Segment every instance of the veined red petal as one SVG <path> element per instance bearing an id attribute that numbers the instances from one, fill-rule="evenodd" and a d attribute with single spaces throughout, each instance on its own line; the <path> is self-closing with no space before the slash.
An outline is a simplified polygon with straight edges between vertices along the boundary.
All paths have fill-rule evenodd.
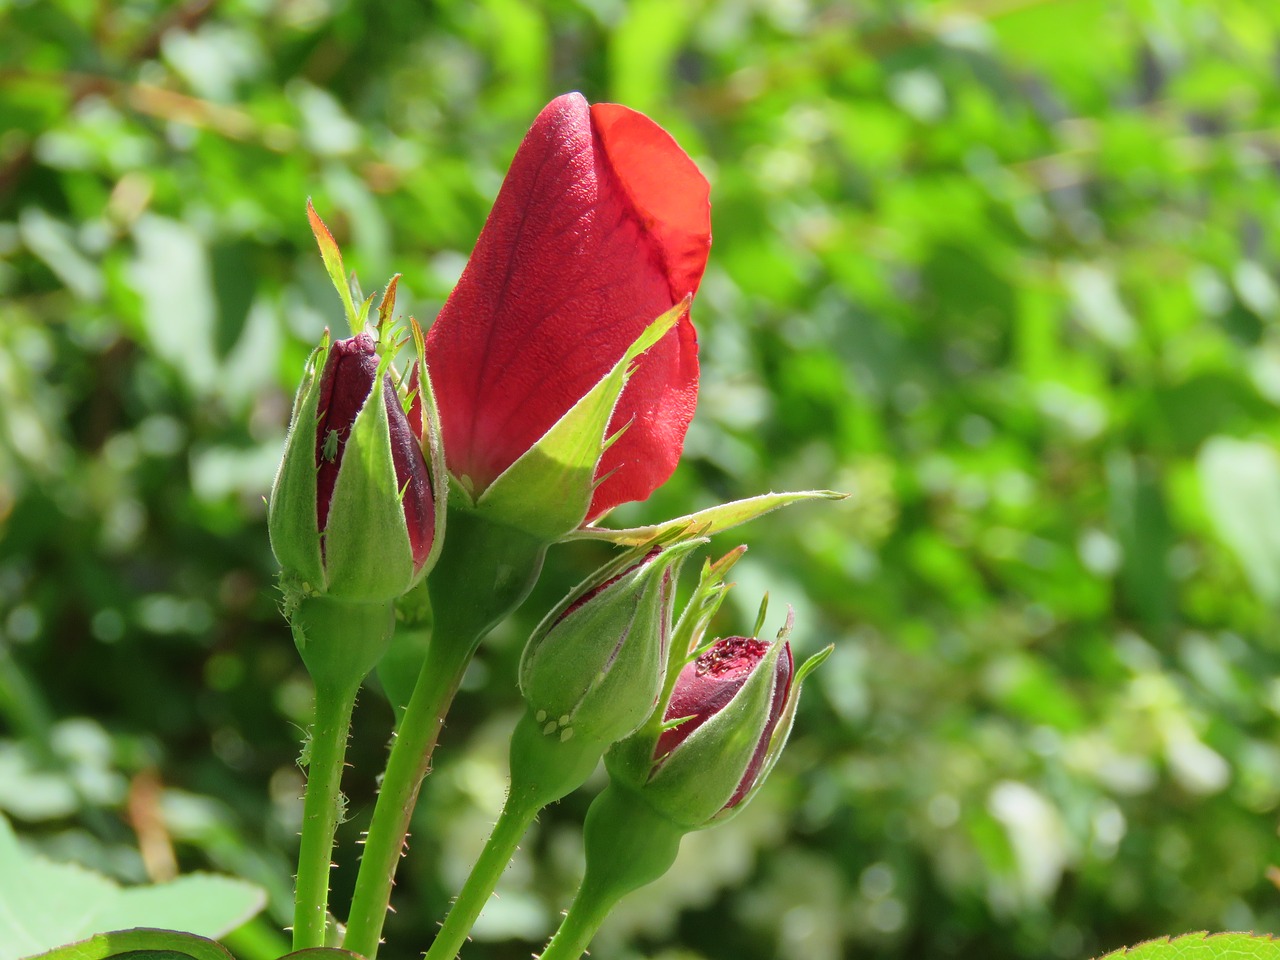
<path id="1" fill-rule="evenodd" d="M 589 106 L 579 94 L 558 97 L 542 111 L 522 143 L 460 281 L 426 336 L 426 353 L 439 404 L 450 471 L 469 478 L 473 491 L 483 490 L 530 447 L 613 366 L 648 323 L 695 289 L 700 281 L 710 243 L 708 184 L 668 134 L 646 117 L 618 105 Z M 688 318 L 643 356 L 615 411 L 610 431 L 630 425 L 602 462 L 590 516 L 594 517 L 618 503 L 646 497 L 674 470 L 697 398 L 697 343 Z"/>

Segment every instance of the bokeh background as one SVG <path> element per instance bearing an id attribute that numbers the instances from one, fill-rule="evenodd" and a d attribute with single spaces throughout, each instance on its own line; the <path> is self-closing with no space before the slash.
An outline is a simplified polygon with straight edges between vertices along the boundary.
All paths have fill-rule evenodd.
<path id="1" fill-rule="evenodd" d="M 522 132 L 547 99 L 570 88 L 642 109 L 671 130 L 713 182 L 715 246 L 696 310 L 704 389 L 680 470 L 650 502 L 618 512 L 616 523 L 646 522 L 771 489 L 839 488 L 847 502 L 795 507 L 718 539 L 718 552 L 749 542 L 720 632 L 750 630 L 761 592 L 795 608 L 802 654 L 834 642 L 835 655 L 807 688 L 795 738 L 765 792 L 733 825 L 692 837 L 675 872 L 624 905 L 598 938 L 596 956 L 629 960 L 835 960 L 842 957 L 1082 958 L 1157 934 L 1207 928 L 1280 932 L 1280 895 L 1267 870 L 1280 859 L 1280 178 L 1280 6 L 1248 0 L 972 0 L 854 3 L 794 0 L 604 0 L 357 3 L 353 0 L 0 0 L 0 809 L 37 849 L 137 882 L 195 868 L 243 873 L 270 891 L 269 911 L 230 940 L 244 960 L 269 960 L 283 945 L 300 808 L 299 739 L 311 692 L 278 612 L 263 512 L 301 362 L 324 326 L 342 321 L 303 216 L 312 196 L 369 291 L 401 271 L 401 307 L 429 320 L 456 279 Z M 520 640 L 545 609 L 604 557 L 598 546 L 557 547 L 529 604 L 485 645 L 449 720 L 399 883 L 387 958 L 414 958 L 424 947 L 500 806 Z M 586 791 L 548 811 L 526 843 L 466 955 L 526 958 L 544 942 L 576 884 Z M 376 684 L 364 693 L 354 734 L 334 905 L 343 912 L 392 714 Z"/>

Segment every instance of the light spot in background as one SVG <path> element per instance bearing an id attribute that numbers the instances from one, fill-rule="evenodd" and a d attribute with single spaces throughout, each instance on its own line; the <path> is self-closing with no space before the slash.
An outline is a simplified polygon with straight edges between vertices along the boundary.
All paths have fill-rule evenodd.
<path id="1" fill-rule="evenodd" d="M 31 642 L 39 636 L 42 626 L 42 619 L 40 613 L 34 606 L 27 604 L 21 604 L 10 611 L 5 621 L 5 630 L 8 638 L 14 642 L 23 643 Z"/>
<path id="2" fill-rule="evenodd" d="M 1236 264 L 1233 275 L 1235 289 L 1244 305 L 1263 319 L 1273 319 L 1280 310 L 1280 293 L 1265 267 L 1253 260 L 1241 260 Z"/>
<path id="3" fill-rule="evenodd" d="M 912 69 L 889 76 L 887 84 L 889 95 L 895 104 L 914 118 L 923 122 L 932 122 L 940 119 L 945 112 L 947 104 L 946 92 L 941 82 L 933 72 L 923 69 Z"/>
<path id="4" fill-rule="evenodd" d="M 1044 902 L 1055 892 L 1063 874 L 1071 859 L 1066 829 L 1058 810 L 1046 797 L 1028 785 L 1015 781 L 1002 781 L 994 786 L 988 798 L 988 811 L 1004 828 L 1013 851 L 1016 864 L 1015 888 L 1012 892 L 1021 903 Z"/>
<path id="5" fill-rule="evenodd" d="M 896 881 L 895 873 L 891 866 L 883 862 L 878 862 L 872 864 L 863 870 L 859 880 L 859 889 L 863 896 L 873 900 L 883 899 L 893 892 Z"/>
<path id="6" fill-rule="evenodd" d="M 91 630 L 94 637 L 104 643 L 115 643 L 123 637 L 125 629 L 124 619 L 119 611 L 113 608 L 106 608 L 96 612 L 91 621 Z"/>
<path id="7" fill-rule="evenodd" d="M 1085 328 L 1104 343 L 1116 349 L 1124 349 L 1132 344 L 1136 336 L 1136 323 L 1122 301 L 1114 277 L 1105 268 L 1092 264 L 1069 264 L 1063 266 L 1063 278 L 1072 301 L 1074 316 Z"/>
<path id="8" fill-rule="evenodd" d="M 1118 571 L 1123 558 L 1122 548 L 1117 540 L 1108 533 L 1096 528 L 1087 528 L 1080 533 L 1077 542 L 1077 550 L 1082 563 L 1089 572 L 1099 577 L 1110 577 Z"/>
<path id="9" fill-rule="evenodd" d="M 1102 800 L 1094 811 L 1091 820 L 1092 839 L 1090 852 L 1095 858 L 1108 860 L 1114 857 L 1127 830 L 1127 821 L 1119 807 L 1109 800 Z"/>
<path id="10" fill-rule="evenodd" d="M 1231 773 L 1230 766 L 1221 755 L 1194 736 L 1188 728 L 1169 733 L 1166 743 L 1165 756 L 1171 773 L 1180 786 L 1189 793 L 1204 795 L 1218 793 L 1229 784 Z"/>
<path id="11" fill-rule="evenodd" d="M 954 825 L 959 821 L 961 810 L 959 801 L 949 793 L 939 793 L 930 798 L 927 809 L 927 815 L 931 823 L 940 829 L 945 829 Z"/>

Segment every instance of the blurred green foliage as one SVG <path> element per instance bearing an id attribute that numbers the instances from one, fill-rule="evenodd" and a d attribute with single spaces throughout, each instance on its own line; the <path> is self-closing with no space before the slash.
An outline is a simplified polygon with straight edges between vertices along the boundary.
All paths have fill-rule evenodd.
<path id="1" fill-rule="evenodd" d="M 302 210 L 312 195 L 368 290 L 402 271 L 401 306 L 429 320 L 455 281 L 521 134 L 543 103 L 567 88 L 641 108 L 670 129 L 713 181 L 715 249 L 696 308 L 704 363 L 703 396 L 680 471 L 649 503 L 620 510 L 616 522 L 652 521 L 769 489 L 836 487 L 854 494 L 845 504 L 796 507 L 753 524 L 725 632 L 750 628 L 761 591 L 796 608 L 802 654 L 834 641 L 837 653 L 809 686 L 793 743 L 766 791 L 732 826 L 689 837 L 677 871 L 625 904 L 599 937 L 598 956 L 663 960 L 868 957 L 1079 958 L 1157 934 L 1211 927 L 1280 932 L 1280 893 L 1269 880 L 1280 800 L 1280 172 L 1280 6 L 1246 0 L 971 0 L 824 4 L 813 0 L 602 0 L 356 3 L 352 0 L 0 0 L 0 806 L 32 845 L 134 882 L 174 866 L 239 872 L 269 889 L 270 912 L 231 941 L 245 958 L 269 957 L 287 917 L 299 814 L 298 734 L 309 718 L 309 686 L 277 610 L 263 512 L 301 362 L 325 325 L 342 325 Z M 402 873 L 387 957 L 412 957 L 425 946 L 501 804 L 520 639 L 562 592 L 604 557 L 599 546 L 560 547 L 527 607 L 485 645 L 450 718 Z M 544 815 L 476 932 L 471 958 L 526 958 L 550 932 L 577 879 L 582 794 Z M 343 911 L 392 713 L 375 688 L 358 710 L 334 904 Z"/>

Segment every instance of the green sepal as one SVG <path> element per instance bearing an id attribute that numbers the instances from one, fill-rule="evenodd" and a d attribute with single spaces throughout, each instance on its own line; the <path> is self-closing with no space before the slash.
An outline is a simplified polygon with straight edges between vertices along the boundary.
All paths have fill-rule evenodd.
<path id="1" fill-rule="evenodd" d="M 356 333 L 363 332 L 368 322 L 369 314 L 376 294 L 371 294 L 362 300 L 357 312 L 357 314 L 353 329 Z M 354 275 L 352 281 L 355 282 Z M 383 332 L 380 328 L 379 333 Z"/>
<path id="2" fill-rule="evenodd" d="M 668 649 L 664 685 L 655 708 L 637 732 L 614 745 L 606 757 L 606 762 L 612 774 L 624 782 L 638 785 L 646 782 L 652 769 L 652 757 L 654 746 L 667 725 L 664 721 L 665 709 L 681 670 L 703 644 L 706 632 L 732 586 L 725 580 L 735 564 L 746 553 L 746 546 L 738 546 L 715 561 L 705 560 L 700 575 L 699 582 L 674 627 Z"/>
<path id="3" fill-rule="evenodd" d="M 834 649 L 834 645 L 829 645 L 804 661 L 793 678 L 787 702 L 771 736 L 765 757 L 752 786 L 739 802 L 729 809 L 722 809 L 705 824 L 710 826 L 730 819 L 745 807 L 761 788 L 776 764 L 789 738 L 793 725 L 802 687 L 806 678 L 830 656 Z"/>
<path id="4" fill-rule="evenodd" d="M 295 645 L 317 687 L 325 686 L 338 691 L 354 690 L 384 655 L 390 642 L 394 623 L 394 604 L 390 601 L 375 603 L 351 603 L 329 597 L 304 597 L 296 603 L 289 617 Z"/>
<path id="5" fill-rule="evenodd" d="M 350 282 L 346 276 L 340 249 L 327 227 L 316 211 L 310 199 L 307 200 L 307 214 L 310 226 L 320 251 L 328 275 L 342 301 L 349 326 L 353 335 L 359 334 L 363 328 L 363 322 L 358 322 L 358 315 L 352 295 Z"/>
<path id="6" fill-rule="evenodd" d="M 433 494 L 435 524 L 431 549 L 419 574 L 424 576 L 433 569 L 443 549 L 445 540 L 450 488 L 439 410 L 428 368 L 425 362 L 425 339 L 420 325 L 411 316 L 410 323 L 415 345 L 419 378 L 419 394 L 421 401 L 424 430 L 424 451 L 427 455 Z"/>
<path id="7" fill-rule="evenodd" d="M 631 734 L 651 715 L 663 689 L 675 577 L 684 558 L 704 541 L 691 541 L 667 549 L 628 572 L 567 614 L 559 606 L 535 631 L 523 654 L 520 669 L 520 689 L 544 734 L 564 740 L 580 735 L 608 744 Z M 592 581 L 592 587 L 617 575 L 611 565 Z"/>
<path id="8" fill-rule="evenodd" d="M 644 734 L 625 741 L 627 748 L 619 752 L 619 764 L 610 766 L 610 772 L 640 791 L 646 803 L 686 831 L 701 828 L 720 812 L 738 788 L 766 727 L 774 690 L 776 661 L 784 646 L 780 643 L 774 644 L 730 702 L 683 741 L 645 782 L 636 780 L 641 753 L 647 758 L 646 771 L 653 766 L 651 759 L 655 738 Z"/>
<path id="9" fill-rule="evenodd" d="M 663 689 L 659 699 L 659 709 L 654 710 L 642 728 L 645 736 L 651 736 L 655 742 L 665 726 L 663 716 L 680 671 L 692 656 L 693 652 L 701 646 L 712 621 L 733 585 L 725 580 L 734 566 L 747 550 L 746 545 L 740 545 L 715 561 L 706 560 L 700 572 L 699 582 L 674 627 L 667 655 L 666 676 Z M 649 751 L 644 758 L 644 776 L 649 768 Z"/>
<path id="10" fill-rule="evenodd" d="M 649 526 L 615 530 L 590 525 L 573 531 L 565 536 L 564 540 L 604 540 L 622 546 L 641 545 L 659 536 L 694 537 L 706 537 L 732 528 L 790 504 L 818 500 L 843 500 L 849 495 L 833 491 L 820 490 L 765 494 L 716 506 L 688 515 Z"/>
<path id="11" fill-rule="evenodd" d="M 381 343 L 386 338 L 390 329 L 394 310 L 398 284 L 401 274 L 397 273 L 389 280 L 379 303 L 377 324 L 378 338 Z"/>
<path id="12" fill-rule="evenodd" d="M 391 448 L 388 417 L 383 392 L 383 372 L 381 364 L 369 395 L 353 423 L 336 480 L 324 534 L 324 564 L 328 593 L 337 598 L 363 602 L 395 599 L 414 583 L 415 569 Z"/>
<path id="13" fill-rule="evenodd" d="M 321 343 L 309 356 L 294 404 L 294 410 L 285 444 L 285 452 L 273 486 L 268 507 L 268 527 L 272 549 L 284 572 L 289 576 L 316 589 L 323 588 L 324 574 L 317 517 L 316 458 L 315 448 L 318 411 L 320 374 L 329 349 L 329 337 L 327 331 Z"/>
<path id="14" fill-rule="evenodd" d="M 650 323 L 614 367 L 531 447 L 514 462 L 478 497 L 475 508 L 496 520 L 521 529 L 542 540 L 553 543 L 577 528 L 586 519 L 595 486 L 595 472 L 603 452 L 616 437 L 605 436 L 619 397 L 633 371 L 635 360 L 664 336 L 688 310 L 688 297 Z"/>

